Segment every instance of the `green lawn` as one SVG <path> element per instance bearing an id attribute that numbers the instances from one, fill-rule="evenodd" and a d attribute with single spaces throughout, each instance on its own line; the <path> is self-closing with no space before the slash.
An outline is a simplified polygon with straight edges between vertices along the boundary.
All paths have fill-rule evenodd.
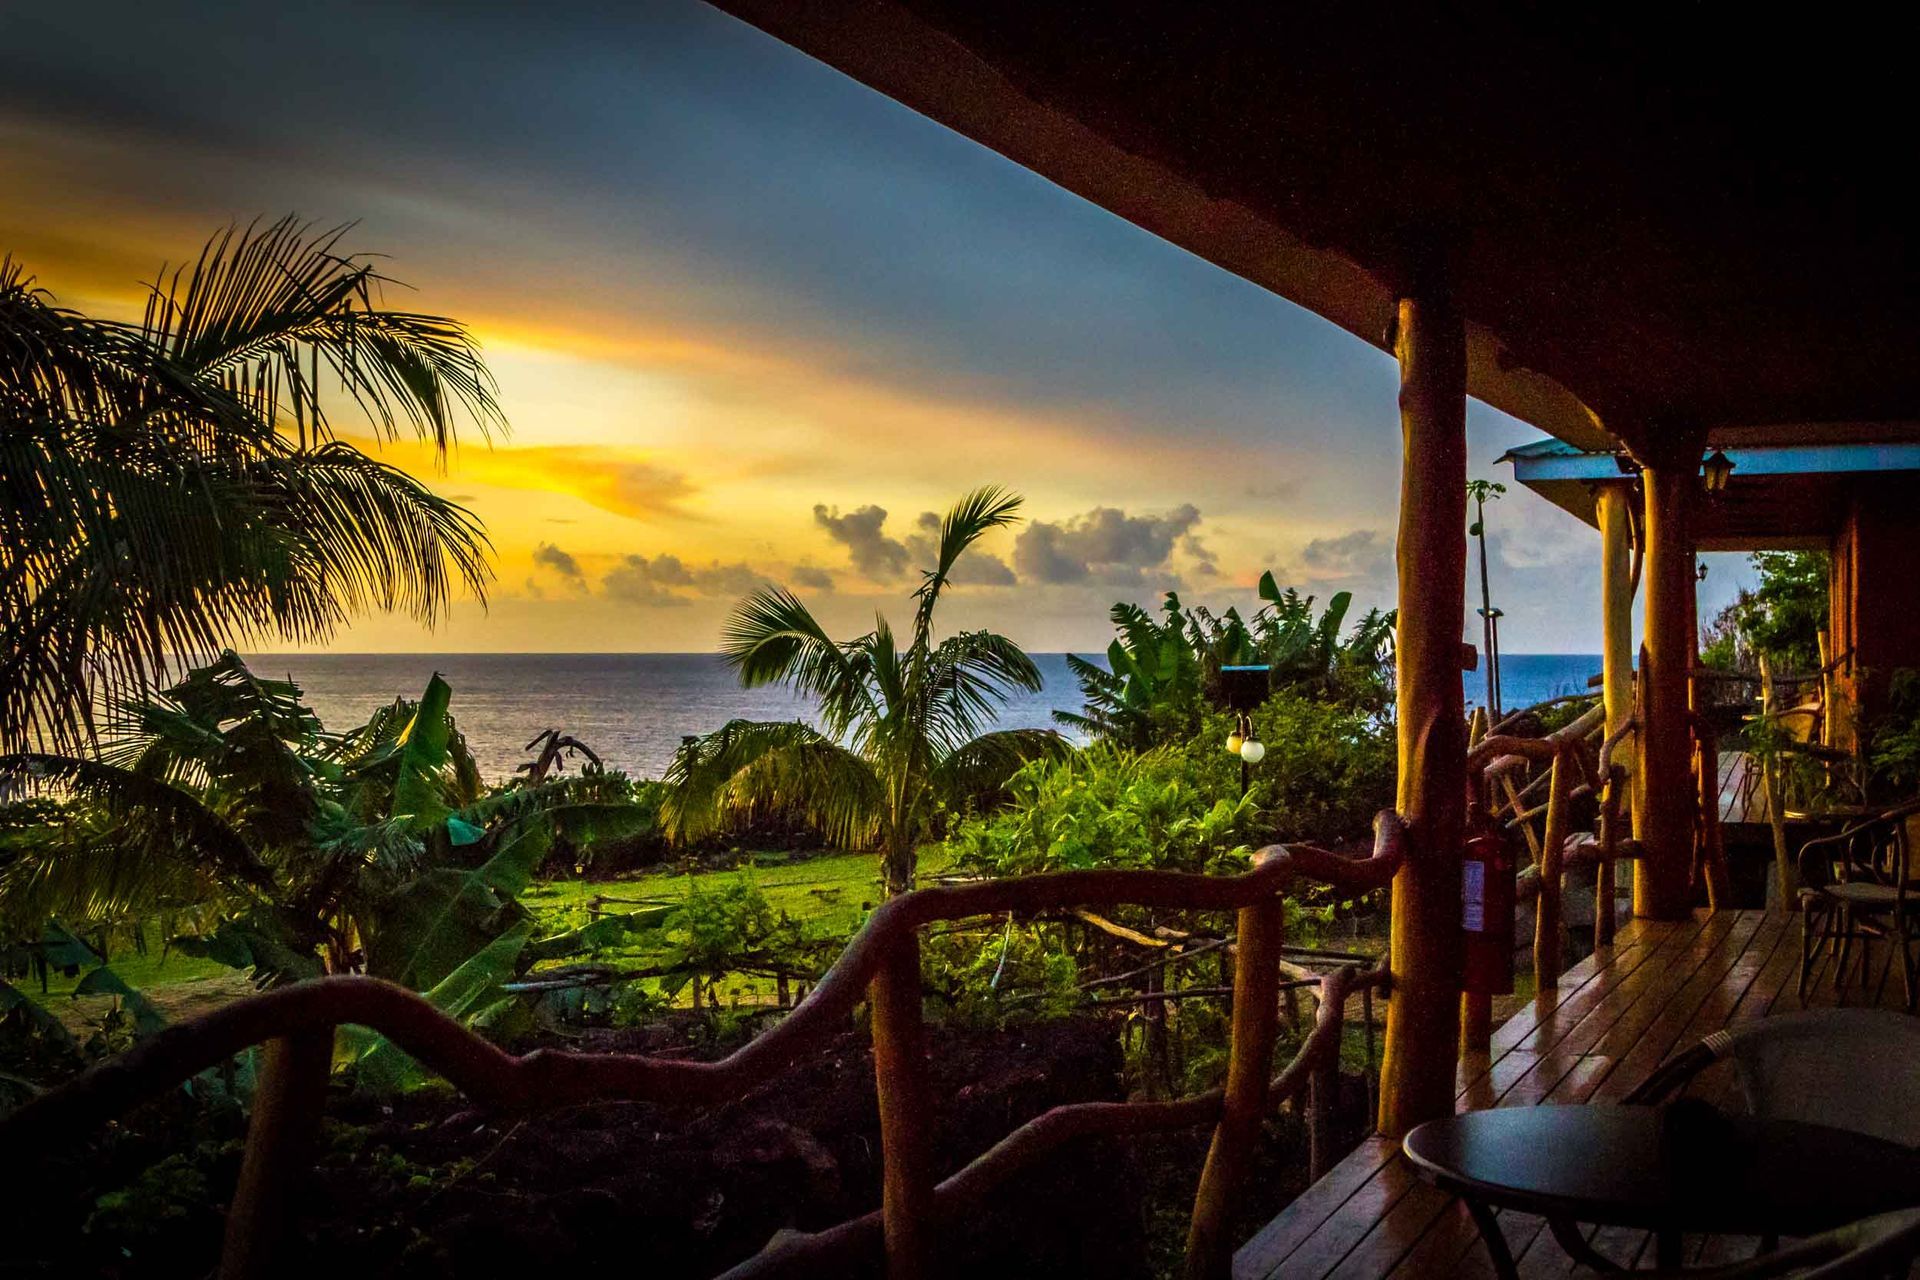
<path id="1" fill-rule="evenodd" d="M 175 951 L 163 953 L 164 936 L 158 925 L 145 925 L 147 949 L 143 953 L 128 943 L 119 943 L 107 958 L 113 971 L 132 987 L 143 990 L 220 977 L 235 972 L 225 965 Z M 79 976 L 67 977 L 56 971 L 50 974 L 46 995 L 67 996 L 79 980 Z M 32 995 L 40 995 L 39 981 L 31 978 L 22 978 L 14 981 L 16 987 Z"/>
<path id="2" fill-rule="evenodd" d="M 879 857 L 873 852 L 803 857 L 795 860 L 778 853 L 759 855 L 752 865 L 736 870 L 700 873 L 699 879 L 710 884 L 749 876 L 775 908 L 817 926 L 822 933 L 850 934 L 880 899 Z M 544 882 L 533 887 L 522 898 L 539 916 L 569 921 L 569 928 L 596 898 L 607 899 L 606 910 L 638 910 L 636 903 L 677 903 L 686 897 L 694 877 L 676 872 L 663 871 L 610 880 L 571 880 Z M 945 866 L 923 858 L 922 874 L 938 874 Z"/>
<path id="3" fill-rule="evenodd" d="M 795 857 L 782 853 L 763 854 L 740 869 L 699 873 L 699 880 L 719 885 L 740 877 L 750 877 L 775 908 L 807 923 L 818 936 L 840 938 L 850 936 L 880 898 L 878 855 L 868 852 Z M 215 962 L 175 952 L 163 953 L 160 928 L 150 925 L 145 953 L 126 945 L 109 957 L 111 967 L 127 984 L 148 995 L 170 1017 L 195 1014 L 249 991 L 244 975 Z M 695 877 L 665 870 L 614 879 L 562 880 L 536 883 L 522 897 L 548 934 L 589 923 L 596 908 L 609 912 L 637 911 L 645 905 L 683 902 Z M 110 997 L 69 998 L 77 979 L 54 973 L 43 996 L 38 983 L 21 979 L 15 985 L 76 1025 L 97 1017 L 112 1003 Z M 619 965 L 627 955 L 626 948 L 614 947 L 596 957 Z M 922 873 L 939 874 L 945 864 L 923 858 Z"/>

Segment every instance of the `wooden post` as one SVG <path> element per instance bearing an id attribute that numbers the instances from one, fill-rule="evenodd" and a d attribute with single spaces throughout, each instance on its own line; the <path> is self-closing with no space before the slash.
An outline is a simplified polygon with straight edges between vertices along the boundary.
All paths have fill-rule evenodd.
<path id="1" fill-rule="evenodd" d="M 1399 811 L 1408 825 L 1408 856 L 1393 881 L 1389 962 L 1391 976 L 1378 1128 L 1393 1138 L 1424 1121 L 1453 1113 L 1463 948 L 1460 883 L 1466 785 L 1464 692 L 1459 663 L 1466 591 L 1465 344 L 1463 322 L 1444 296 L 1424 295 L 1399 302 L 1395 347 L 1401 370 L 1402 481 L 1397 549 L 1398 605 L 1396 652 Z"/>
<path id="2" fill-rule="evenodd" d="M 1632 719 L 1634 711 L 1632 608 L 1635 585 L 1632 570 L 1632 491 L 1630 482 L 1624 480 L 1600 484 L 1595 497 L 1602 544 L 1601 580 L 1602 594 L 1603 698 L 1605 709 L 1604 742 Z M 1600 920 L 1604 898 L 1605 940 L 1596 935 L 1596 945 L 1612 941 L 1615 882 L 1615 864 L 1603 859 L 1595 873 L 1596 921 Z M 1633 755 L 1623 746 L 1615 749 L 1624 765 Z M 1633 806 L 1622 804 L 1623 817 Z"/>
<path id="3" fill-rule="evenodd" d="M 1689 670 L 1695 642 L 1691 624 L 1695 586 L 1688 514 L 1698 483 L 1699 436 L 1679 432 L 1643 470 L 1646 598 L 1643 680 L 1645 715 L 1638 737 L 1637 768 L 1641 771 L 1645 813 L 1636 813 L 1636 829 L 1645 852 L 1636 864 L 1634 902 L 1636 915 L 1658 919 L 1683 919 L 1690 910 L 1690 885 L 1694 832 L 1695 788 L 1689 784 L 1692 748 L 1689 720 Z"/>
<path id="4" fill-rule="evenodd" d="M 1595 910 L 1595 948 L 1613 945 L 1616 933 L 1614 886 L 1614 863 L 1624 817 L 1622 812 L 1627 784 L 1626 769 L 1617 763 L 1607 763 L 1605 769 L 1606 779 L 1601 818 L 1602 855 L 1596 867 Z"/>
<path id="5" fill-rule="evenodd" d="M 884 1169 L 882 1213 L 888 1276 L 893 1280 L 915 1280 L 928 1274 L 932 1243 L 931 1218 L 934 1185 L 931 1144 L 931 1099 L 923 1015 L 918 934 L 909 930 L 901 944 L 887 957 L 871 981 L 872 1034 Z"/>
<path id="6" fill-rule="evenodd" d="M 1696 748 L 1699 818 L 1702 870 L 1711 907 L 1716 910 L 1733 906 L 1719 810 L 1719 758 L 1715 732 L 1696 718 Z M 1701 683 L 1695 682 L 1697 718 L 1704 710 L 1698 699 Z"/>
<path id="7" fill-rule="evenodd" d="M 1790 912 L 1800 910 L 1797 868 L 1789 847 L 1784 814 L 1785 799 L 1778 752 L 1769 742 L 1762 760 L 1762 791 L 1775 858 L 1777 909 Z M 1761 709 L 1764 727 L 1772 729 L 1774 722 L 1767 718 L 1777 707 L 1776 693 L 1768 657 L 1760 653 L 1757 657 L 1761 679 Z"/>
<path id="8" fill-rule="evenodd" d="M 286 1273 L 289 1267 L 281 1247 L 297 1185 L 310 1168 L 313 1141 L 319 1127 L 332 1063 L 333 1033 L 330 1029 L 304 1032 L 265 1043 L 239 1180 L 227 1214 L 222 1256 L 218 1272 L 219 1280 L 247 1280 Z"/>
<path id="9" fill-rule="evenodd" d="M 1539 892 L 1536 902 L 1536 924 L 1533 950 L 1537 1000 L 1555 987 L 1563 967 L 1566 944 L 1566 933 L 1562 903 L 1564 849 L 1571 823 L 1571 796 L 1577 768 L 1567 755 L 1578 746 L 1568 746 L 1557 751 L 1550 772 L 1549 795 L 1542 857 L 1539 865 Z"/>
<path id="10" fill-rule="evenodd" d="M 1266 1112 L 1278 1015 L 1279 960 L 1284 940 L 1284 900 L 1277 895 L 1238 912 L 1229 1068 L 1222 1114 L 1214 1134 L 1196 1196 L 1187 1245 L 1186 1275 L 1192 1280 L 1216 1280 L 1229 1276 L 1235 1243 L 1229 1224 L 1235 1202 L 1251 1171 L 1253 1153 Z"/>
<path id="11" fill-rule="evenodd" d="M 1490 993 L 1466 991 L 1462 993 L 1460 1003 L 1460 1033 L 1459 1053 L 1463 1056 L 1488 1053 L 1490 1046 L 1492 1008 Z"/>

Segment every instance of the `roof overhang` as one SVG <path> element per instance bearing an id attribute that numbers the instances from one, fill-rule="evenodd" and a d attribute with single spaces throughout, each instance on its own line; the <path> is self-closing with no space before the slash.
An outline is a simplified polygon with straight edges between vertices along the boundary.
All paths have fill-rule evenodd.
<path id="1" fill-rule="evenodd" d="M 1695 506 L 1693 520 L 1696 545 L 1705 552 L 1824 548 L 1840 525 L 1851 480 L 1866 475 L 1920 471 L 1920 439 L 1895 442 L 1754 445 L 1718 444 L 1734 466 L 1724 491 L 1703 497 Z M 1586 451 L 1554 439 L 1513 448 L 1499 460 L 1513 464 L 1516 481 L 1588 524 L 1597 526 L 1596 491 L 1601 484 L 1630 482 L 1636 468 L 1624 454 L 1614 451 Z"/>

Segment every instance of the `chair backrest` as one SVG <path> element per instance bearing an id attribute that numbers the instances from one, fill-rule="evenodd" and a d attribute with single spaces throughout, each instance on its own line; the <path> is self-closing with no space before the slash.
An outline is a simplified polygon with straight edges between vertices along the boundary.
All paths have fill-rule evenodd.
<path id="1" fill-rule="evenodd" d="M 1920 1209 L 1907 1209 L 1882 1214 L 1840 1227 L 1770 1254 L 1763 1254 L 1747 1263 L 1696 1274 L 1712 1274 L 1716 1280 L 1771 1280 L 1775 1277 L 1797 1276 L 1805 1280 L 1874 1280 L 1891 1275 L 1901 1275 L 1920 1250 Z"/>
<path id="2" fill-rule="evenodd" d="M 1749 1109 L 1753 1114 L 1823 1124 L 1864 1133 L 1913 1146 L 1920 1146 L 1920 1018 L 1880 1009 L 1827 1009 L 1772 1016 L 1715 1033 L 1705 1041 L 1719 1057 L 1732 1058 Z"/>

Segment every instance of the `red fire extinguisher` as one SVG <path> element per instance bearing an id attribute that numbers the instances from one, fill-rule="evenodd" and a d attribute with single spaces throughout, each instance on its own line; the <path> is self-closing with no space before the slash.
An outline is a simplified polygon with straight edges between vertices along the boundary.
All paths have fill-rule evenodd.
<path id="1" fill-rule="evenodd" d="M 1477 994 L 1510 994 L 1513 990 L 1514 918 L 1516 891 L 1516 865 L 1496 829 L 1483 829 L 1466 842 L 1462 863 L 1462 921 L 1465 943 L 1464 991 Z"/>

